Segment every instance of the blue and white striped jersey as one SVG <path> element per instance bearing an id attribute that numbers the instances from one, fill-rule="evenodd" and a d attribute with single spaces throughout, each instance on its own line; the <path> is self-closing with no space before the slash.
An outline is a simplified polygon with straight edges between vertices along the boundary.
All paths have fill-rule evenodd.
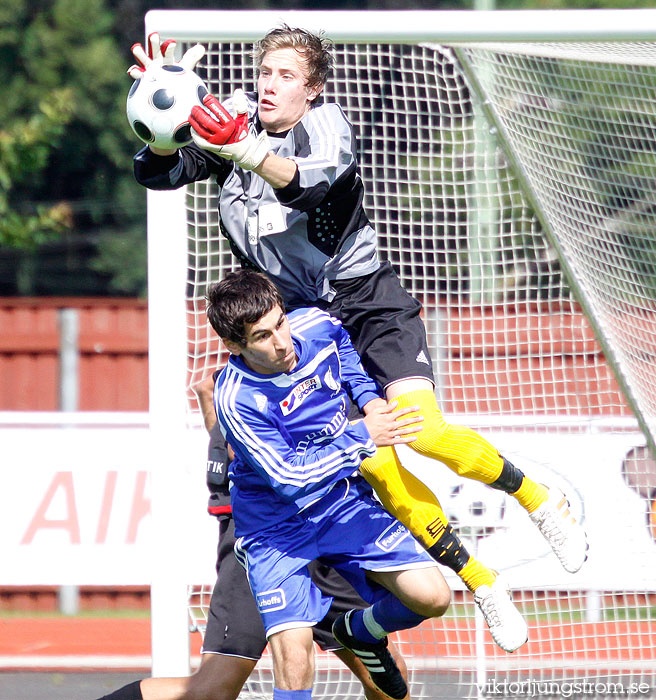
<path id="1" fill-rule="evenodd" d="M 217 378 L 214 393 L 214 401 L 219 423 L 236 456 L 229 468 L 231 483 L 230 492 L 237 536 L 244 536 L 267 528 L 292 516 L 327 493 L 334 483 L 355 472 L 364 458 L 375 455 L 376 448 L 363 421 L 349 423 L 347 393 L 360 408 L 380 394 L 375 384 L 364 371 L 348 335 L 338 320 L 315 308 L 302 308 L 288 314 L 298 363 L 292 372 L 269 375 L 259 374 L 248 368 L 240 357 L 232 356 Z"/>
<path id="2" fill-rule="evenodd" d="M 275 189 L 257 175 L 192 144 L 181 148 L 174 156 L 158 157 L 145 147 L 135 155 L 134 168 L 136 180 L 150 189 L 171 189 L 215 175 L 220 188 L 219 204 L 221 227 L 238 258 L 267 273 L 280 289 L 288 307 L 308 306 L 318 300 L 331 301 L 335 293 L 330 282 L 366 276 L 379 268 L 375 233 L 363 207 L 364 190 L 357 166 L 357 147 L 352 127 L 340 106 L 334 103 L 314 105 L 295 127 L 285 133 L 270 135 L 272 149 L 277 155 L 293 160 L 297 165 L 296 177 L 287 187 Z M 254 134 L 260 128 L 256 110 L 257 104 L 255 92 L 248 96 L 250 127 Z M 230 112 L 231 99 L 225 105 Z"/>

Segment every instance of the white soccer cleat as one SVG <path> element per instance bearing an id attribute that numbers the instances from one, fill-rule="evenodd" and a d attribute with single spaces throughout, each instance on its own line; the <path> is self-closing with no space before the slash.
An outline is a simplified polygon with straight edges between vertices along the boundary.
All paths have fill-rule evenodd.
<path id="1" fill-rule="evenodd" d="M 588 547 L 586 533 L 582 526 L 575 520 L 570 511 L 570 505 L 565 495 L 560 489 L 549 489 L 549 498 L 535 511 L 529 515 L 551 547 L 565 569 L 571 573 L 577 572 L 586 560 Z"/>
<path id="2" fill-rule="evenodd" d="M 474 593 L 474 599 L 480 610 L 489 628 L 491 635 L 499 647 L 508 652 L 513 652 L 525 643 L 528 638 L 528 628 L 524 619 L 514 604 L 506 587 L 498 576 L 492 586 L 483 585 L 478 587 Z"/>

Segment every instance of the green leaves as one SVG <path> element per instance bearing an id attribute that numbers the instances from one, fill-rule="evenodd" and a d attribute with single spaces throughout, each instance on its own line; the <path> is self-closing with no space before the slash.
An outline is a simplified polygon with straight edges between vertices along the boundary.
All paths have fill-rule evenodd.
<path id="1" fill-rule="evenodd" d="M 70 208 L 63 203 L 47 206 L 36 206 L 33 211 L 26 211 L 19 201 L 12 201 L 11 192 L 15 186 L 29 181 L 30 176 L 44 168 L 53 149 L 57 146 L 72 115 L 72 91 L 66 88 L 53 91 L 39 103 L 37 112 L 26 121 L 16 120 L 5 129 L 0 131 L 0 245 L 31 249 L 53 238 L 71 225 Z"/>
<path id="2" fill-rule="evenodd" d="M 125 71 L 131 61 L 129 46 L 119 49 L 115 12 L 105 0 L 0 0 L 0 246 L 10 247 L 16 252 L 5 251 L 5 266 L 0 275 L 8 278 L 26 253 L 34 261 L 22 280 L 22 291 L 60 294 L 61 279 L 67 280 L 66 293 L 108 293 L 140 294 L 146 266 L 122 245 L 113 246 L 113 237 L 145 240 L 145 212 L 143 193 L 132 177 L 132 154 L 138 146 L 125 118 L 125 101 L 131 82 Z M 48 259 L 47 270 L 67 269 L 73 259 L 84 266 L 73 275 L 42 274 L 40 261 Z M 140 267 L 129 276 L 135 282 L 130 286 L 124 270 Z M 123 281 L 113 286 L 111 277 L 120 273 Z M 138 12 L 138 28 L 142 33 L 143 12 Z M 99 265 L 89 264 L 96 256 Z M 114 267 L 106 262 L 115 259 Z"/>

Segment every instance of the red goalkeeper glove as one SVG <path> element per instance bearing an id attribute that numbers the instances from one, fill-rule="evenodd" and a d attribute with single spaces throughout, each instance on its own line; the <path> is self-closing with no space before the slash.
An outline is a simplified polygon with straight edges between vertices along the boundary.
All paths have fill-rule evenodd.
<path id="1" fill-rule="evenodd" d="M 174 56 L 176 45 L 175 40 L 167 40 L 161 43 L 159 34 L 155 32 L 148 35 L 148 51 L 139 43 L 134 44 L 131 49 L 137 64 L 131 65 L 127 72 L 134 80 L 139 80 L 149 71 L 165 65 L 178 65 L 188 70 L 193 71 L 196 65 L 205 53 L 205 49 L 201 44 L 196 44 L 186 51 L 180 60 L 176 62 Z"/>
<path id="2" fill-rule="evenodd" d="M 189 119 L 192 129 L 191 134 L 195 143 L 200 147 L 235 162 L 245 170 L 252 170 L 260 165 L 271 149 L 267 133 L 263 130 L 257 137 L 249 132 L 246 95 L 240 88 L 233 93 L 233 104 L 236 114 L 234 118 L 213 95 L 207 95 L 203 100 L 203 107 L 194 106 Z"/>

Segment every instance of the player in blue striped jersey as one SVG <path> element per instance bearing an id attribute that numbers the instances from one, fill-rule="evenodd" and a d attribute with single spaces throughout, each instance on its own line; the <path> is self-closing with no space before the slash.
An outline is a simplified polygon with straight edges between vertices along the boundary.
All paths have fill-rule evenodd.
<path id="1" fill-rule="evenodd" d="M 325 494 L 336 480 L 354 473 L 364 458 L 375 454 L 376 448 L 363 421 L 349 424 L 347 392 L 361 409 L 380 396 L 377 386 L 365 373 L 347 334 L 336 319 L 315 308 L 292 311 L 287 318 L 280 308 L 275 323 L 288 323 L 295 346 L 295 353 L 281 359 L 278 365 L 283 373 L 272 376 L 259 372 L 262 368 L 257 359 L 242 357 L 243 348 L 231 346 L 232 356 L 217 380 L 215 392 L 216 407 L 236 456 L 231 468 L 233 506 L 245 494 L 249 505 L 247 517 L 235 506 L 236 533 L 239 537 L 269 527 L 272 522 L 289 517 Z M 292 361 L 297 362 L 292 374 L 284 372 Z"/>
<path id="2" fill-rule="evenodd" d="M 285 315 L 284 303 L 276 287 L 263 274 L 247 270 L 231 274 L 208 290 L 208 319 L 232 355 L 216 380 L 214 399 L 218 420 L 236 456 L 229 469 L 233 514 L 238 540 L 234 549 L 242 555 L 274 657 L 274 700 L 303 700 L 310 698 L 313 672 L 311 627 L 325 616 L 330 603 L 309 577 L 308 564 L 316 559 L 336 568 L 372 606 L 363 610 L 353 610 L 336 620 L 333 634 L 362 660 L 377 687 L 393 698 L 404 698 L 408 688 L 386 647 L 389 632 L 413 627 L 430 617 L 443 615 L 448 605 L 450 592 L 434 561 L 405 527 L 374 501 L 371 486 L 356 472 L 362 460 L 374 456 L 378 447 L 413 441 L 420 428 L 412 406 L 398 411 L 380 399 L 378 388 L 364 371 L 348 336 L 338 321 L 319 309 L 300 309 Z M 365 415 L 361 421 L 348 421 L 348 400 L 355 402 Z"/>

